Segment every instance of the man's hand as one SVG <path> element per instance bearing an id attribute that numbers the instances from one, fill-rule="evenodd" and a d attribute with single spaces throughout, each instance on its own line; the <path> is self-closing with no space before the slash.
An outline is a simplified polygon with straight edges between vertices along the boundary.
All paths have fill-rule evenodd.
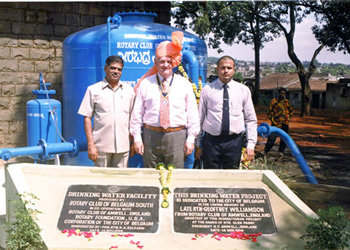
<path id="1" fill-rule="evenodd" d="M 96 147 L 94 146 L 89 146 L 88 149 L 88 158 L 94 162 L 97 160 L 98 156 L 98 151 Z"/>
<path id="2" fill-rule="evenodd" d="M 184 149 L 184 152 L 185 156 L 189 155 L 193 152 L 194 148 L 194 143 L 191 143 L 186 141 Z"/>
<path id="3" fill-rule="evenodd" d="M 248 161 L 250 161 L 254 159 L 255 153 L 253 149 L 246 148 L 246 150 L 244 152 L 244 159 Z"/>
<path id="4" fill-rule="evenodd" d="M 194 155 L 195 159 L 199 160 L 202 154 L 202 151 L 200 147 L 196 147 L 195 150 L 195 154 Z"/>
<path id="5" fill-rule="evenodd" d="M 144 153 L 144 146 L 142 141 L 140 142 L 134 142 L 134 148 L 137 154 L 143 155 Z"/>
<path id="6" fill-rule="evenodd" d="M 135 153 L 134 143 L 132 143 L 130 147 L 129 158 L 131 158 L 135 155 L 136 151 Z"/>

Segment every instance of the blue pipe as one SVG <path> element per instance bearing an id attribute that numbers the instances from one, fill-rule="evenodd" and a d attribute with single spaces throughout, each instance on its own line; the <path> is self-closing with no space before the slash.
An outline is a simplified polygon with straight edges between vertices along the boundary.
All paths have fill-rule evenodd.
<path id="1" fill-rule="evenodd" d="M 86 151 L 87 147 L 86 143 L 77 143 L 77 141 L 73 139 L 69 140 L 69 142 L 53 143 L 47 144 L 45 140 L 41 139 L 37 146 L 26 147 L 16 148 L 10 148 L 0 149 L 0 159 L 7 161 L 14 157 L 18 157 L 38 155 L 40 160 L 44 161 L 50 158 L 50 156 L 57 154 L 68 153 L 70 157 L 76 157 L 79 151 Z M 258 135 L 264 138 L 268 137 L 271 133 L 275 133 L 284 141 L 291 151 L 293 155 L 297 161 L 308 182 L 314 184 L 319 184 L 308 166 L 298 147 L 292 139 L 286 132 L 281 129 L 271 126 L 266 123 L 261 123 L 257 129 Z"/>
<path id="2" fill-rule="evenodd" d="M 199 64 L 196 55 L 191 51 L 186 48 L 183 51 L 183 59 L 187 61 L 189 65 L 189 77 L 197 86 L 198 88 L 199 74 Z"/>
<path id="3" fill-rule="evenodd" d="M 107 57 L 111 55 L 111 25 L 110 27 L 111 20 L 113 24 L 116 24 L 116 28 L 119 28 L 119 26 L 122 20 L 121 16 L 120 16 L 116 14 L 112 17 L 108 17 L 107 20 L 107 53 L 108 53 Z"/>
<path id="4" fill-rule="evenodd" d="M 271 133 L 274 133 L 278 135 L 286 144 L 289 148 L 291 150 L 292 154 L 298 163 L 300 168 L 304 174 L 306 179 L 309 183 L 315 184 L 319 184 L 318 183 L 312 172 L 309 167 L 299 149 L 293 140 L 286 132 L 279 128 L 270 125 L 266 123 L 261 123 L 257 129 L 258 133 L 258 135 L 264 138 L 268 137 Z"/>
<path id="5" fill-rule="evenodd" d="M 183 59 L 188 63 L 189 67 L 189 77 L 197 86 L 198 88 L 199 76 L 199 65 L 198 60 L 195 54 L 188 48 L 184 48 L 183 51 Z M 192 169 L 195 161 L 194 154 L 194 150 L 191 155 L 186 156 L 185 161 L 185 165 L 184 163 L 185 168 Z"/>
<path id="6" fill-rule="evenodd" d="M 18 157 L 38 155 L 41 161 L 45 161 L 49 159 L 53 155 L 65 153 L 68 153 L 70 157 L 76 157 L 79 151 L 83 151 L 86 147 L 86 145 L 78 145 L 77 141 L 71 140 L 70 142 L 52 143 L 47 144 L 45 140 L 41 139 L 37 146 L 24 147 L 16 148 L 10 148 L 0 149 L 0 159 L 7 161 L 14 157 Z"/>

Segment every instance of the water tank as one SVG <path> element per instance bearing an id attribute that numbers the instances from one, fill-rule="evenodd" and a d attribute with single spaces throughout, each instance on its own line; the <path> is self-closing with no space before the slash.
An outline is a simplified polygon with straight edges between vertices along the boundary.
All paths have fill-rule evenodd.
<path id="1" fill-rule="evenodd" d="M 179 30 L 175 28 L 164 24 L 153 23 L 158 14 L 145 12 L 125 12 L 121 13 L 116 13 L 113 17 L 109 17 L 107 23 L 80 31 L 71 35 L 64 40 L 63 47 L 63 94 L 62 98 L 63 114 L 63 134 L 65 139 L 73 138 L 77 140 L 79 144 L 86 141 L 84 129 L 83 117 L 77 114 L 79 107 L 88 86 L 102 80 L 105 77 L 104 66 L 106 58 L 110 55 L 120 55 L 124 60 L 124 68 L 122 74 L 121 80 L 133 86 L 154 63 L 155 51 L 159 43 L 165 40 L 171 40 L 171 32 Z M 199 76 L 206 80 L 207 48 L 205 42 L 196 36 L 183 30 L 184 36 L 183 45 L 185 50 L 191 50 L 195 55 L 199 64 Z M 75 158 L 64 158 L 65 164 L 88 166 L 93 165 L 93 162 L 88 159 L 86 152 L 80 154 Z M 188 68 L 187 62 L 184 61 L 185 68 Z"/>
<path id="2" fill-rule="evenodd" d="M 44 139 L 48 143 L 56 143 L 61 142 L 61 132 L 62 128 L 61 117 L 61 103 L 57 100 L 51 98 L 52 95 L 56 94 L 56 91 L 49 89 L 51 85 L 50 83 L 45 83 L 42 75 L 40 72 L 40 90 L 33 90 L 33 95 L 36 95 L 36 99 L 28 101 L 26 106 L 27 124 L 27 146 L 37 146 L 40 139 Z M 37 160 L 40 158 L 33 155 L 33 159 Z"/>

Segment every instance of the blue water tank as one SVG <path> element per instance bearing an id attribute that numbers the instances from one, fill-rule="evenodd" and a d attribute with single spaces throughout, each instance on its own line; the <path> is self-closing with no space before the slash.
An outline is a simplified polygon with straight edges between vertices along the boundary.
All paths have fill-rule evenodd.
<path id="1" fill-rule="evenodd" d="M 62 124 L 61 103 L 57 100 L 51 98 L 51 96 L 56 94 L 56 91 L 49 89 L 51 85 L 50 83 L 45 83 L 43 79 L 41 72 L 40 75 L 40 89 L 32 91 L 36 98 L 35 100 L 31 100 L 27 102 L 26 110 L 27 120 L 27 146 L 38 146 L 39 140 L 44 139 L 48 143 L 56 143 L 61 142 Z M 31 158 L 38 160 L 40 157 L 34 156 Z"/>
<path id="2" fill-rule="evenodd" d="M 77 113 L 86 90 L 88 86 L 102 80 L 105 76 L 104 67 L 106 58 L 110 55 L 118 55 L 122 57 L 124 61 L 124 67 L 121 79 L 122 81 L 134 86 L 137 82 L 154 64 L 155 52 L 158 44 L 166 40 L 171 40 L 171 33 L 179 30 L 175 28 L 164 24 L 153 23 L 158 14 L 145 12 L 125 12 L 121 13 L 117 13 L 112 17 L 108 18 L 108 23 L 90 28 L 78 32 L 71 35 L 64 40 L 63 47 L 63 93 L 62 97 L 63 113 L 63 134 L 65 139 L 75 138 L 81 146 L 86 140 L 84 129 L 83 117 Z M 192 51 L 195 55 L 199 64 L 199 76 L 206 80 L 207 50 L 205 42 L 196 36 L 183 30 L 184 36 L 183 44 L 184 49 Z M 89 160 L 86 153 L 79 153 L 78 157 L 64 159 L 65 164 L 89 166 L 93 165 L 93 162 Z M 184 63 L 186 68 L 186 60 Z"/>

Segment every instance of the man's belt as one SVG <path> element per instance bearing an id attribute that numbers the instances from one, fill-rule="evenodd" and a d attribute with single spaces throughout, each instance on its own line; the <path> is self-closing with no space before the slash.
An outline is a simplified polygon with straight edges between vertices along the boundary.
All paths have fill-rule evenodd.
<path id="1" fill-rule="evenodd" d="M 235 138 L 241 135 L 243 133 L 238 134 L 232 133 L 234 134 L 226 135 L 219 135 L 215 136 L 210 134 L 211 133 L 205 132 L 205 136 L 206 135 L 210 137 L 216 138 L 220 138 L 224 137 L 230 139 Z"/>
<path id="2" fill-rule="evenodd" d="M 170 132 L 175 132 L 185 129 L 185 126 L 173 127 L 169 127 L 165 129 L 162 127 L 156 127 L 145 124 L 144 123 L 144 127 L 150 130 L 154 131 L 167 133 Z"/>

